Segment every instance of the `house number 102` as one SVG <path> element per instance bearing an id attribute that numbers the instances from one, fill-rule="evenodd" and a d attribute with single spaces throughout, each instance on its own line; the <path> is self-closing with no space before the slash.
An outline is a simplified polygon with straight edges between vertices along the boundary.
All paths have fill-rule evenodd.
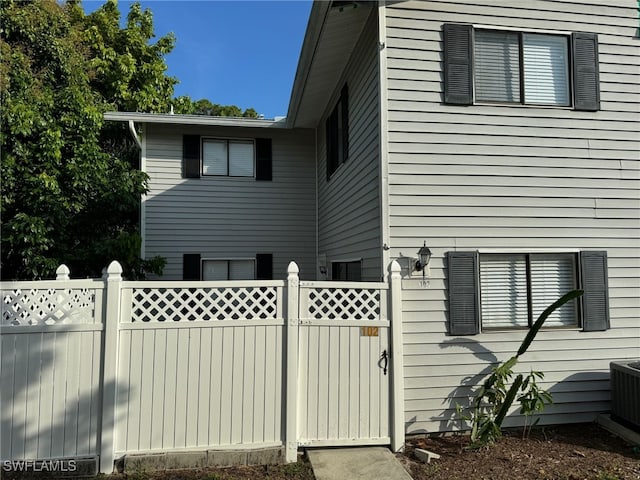
<path id="1" fill-rule="evenodd" d="M 379 335 L 379 327 L 361 327 L 361 336 L 378 337 Z"/>

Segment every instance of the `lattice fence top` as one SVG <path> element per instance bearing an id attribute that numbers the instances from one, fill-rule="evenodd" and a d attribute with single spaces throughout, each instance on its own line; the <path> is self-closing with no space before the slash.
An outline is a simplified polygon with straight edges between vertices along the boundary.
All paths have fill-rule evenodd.
<path id="1" fill-rule="evenodd" d="M 139 322 L 235 320 L 245 319 L 250 320 L 277 319 L 277 287 L 230 287 L 228 288 L 134 288 L 132 294 L 132 322 Z"/>
<path id="2" fill-rule="evenodd" d="M 380 291 L 376 289 L 326 288 L 311 288 L 308 293 L 308 311 L 310 318 L 317 319 L 366 320 L 380 320 Z"/>
<path id="3" fill-rule="evenodd" d="M 2 325 L 45 325 L 68 324 L 85 324 L 94 322 L 95 308 L 95 290 L 86 288 L 78 289 L 63 289 L 24 289 L 2 290 Z"/>

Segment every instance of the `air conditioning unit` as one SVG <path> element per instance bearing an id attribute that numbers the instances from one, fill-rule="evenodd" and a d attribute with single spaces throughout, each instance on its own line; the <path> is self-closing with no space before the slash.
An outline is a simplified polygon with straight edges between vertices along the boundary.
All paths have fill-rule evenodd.
<path id="1" fill-rule="evenodd" d="M 610 365 L 611 389 L 611 416 L 613 420 L 640 432 L 640 361 L 636 360 L 631 361 L 611 362 Z"/>

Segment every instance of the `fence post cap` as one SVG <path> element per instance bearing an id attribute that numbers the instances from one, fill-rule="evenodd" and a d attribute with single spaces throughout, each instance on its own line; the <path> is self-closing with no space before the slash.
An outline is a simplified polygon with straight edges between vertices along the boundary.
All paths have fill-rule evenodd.
<path id="1" fill-rule="evenodd" d="M 119 262 L 114 260 L 109 265 L 107 269 L 107 278 L 110 279 L 117 279 L 115 280 L 121 279 L 121 275 L 123 271 L 122 267 Z"/>
<path id="2" fill-rule="evenodd" d="M 57 268 L 56 273 L 56 280 L 69 280 L 70 270 L 65 264 L 62 264 Z"/>
<path id="3" fill-rule="evenodd" d="M 390 268 L 391 273 L 394 274 L 400 274 L 402 269 L 398 261 L 397 260 L 393 260 L 391 263 Z"/>
<path id="4" fill-rule="evenodd" d="M 288 274 L 295 274 L 299 273 L 299 268 L 295 261 L 291 261 L 288 266 L 287 271 Z"/>

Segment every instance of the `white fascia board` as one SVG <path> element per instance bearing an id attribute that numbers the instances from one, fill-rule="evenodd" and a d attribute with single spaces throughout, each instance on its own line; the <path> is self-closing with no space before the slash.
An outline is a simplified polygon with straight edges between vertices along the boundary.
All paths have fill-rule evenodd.
<path id="1" fill-rule="evenodd" d="M 276 128 L 283 129 L 287 128 L 286 119 L 278 120 L 271 120 L 237 117 L 217 117 L 201 115 L 158 114 L 131 112 L 107 112 L 103 115 L 105 120 L 112 121 L 146 123 L 186 125 L 224 126 L 237 127 L 264 128 Z"/>
<path id="2" fill-rule="evenodd" d="M 311 10 L 298 62 L 291 93 L 287 117 L 289 126 L 293 127 L 295 123 L 297 114 L 317 48 L 324 23 L 328 14 L 331 2 L 318 2 L 314 1 Z"/>

